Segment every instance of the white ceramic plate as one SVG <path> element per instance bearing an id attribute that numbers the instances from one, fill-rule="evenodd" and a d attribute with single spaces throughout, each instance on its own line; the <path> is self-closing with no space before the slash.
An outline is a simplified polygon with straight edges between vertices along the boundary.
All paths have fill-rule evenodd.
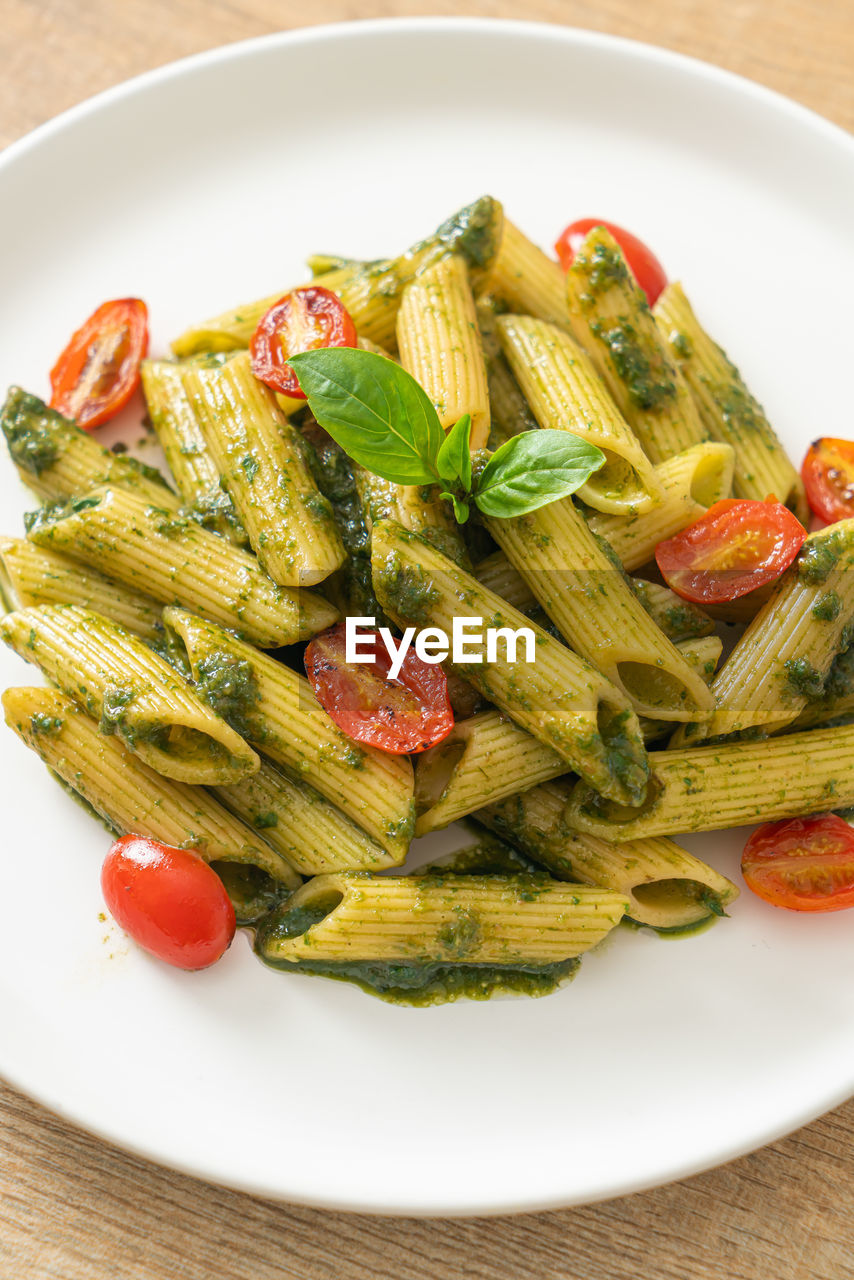
<path id="1" fill-rule="evenodd" d="M 74 327 L 103 298 L 138 293 L 150 302 L 155 352 L 189 322 L 303 278 L 302 258 L 313 249 L 370 257 L 399 249 L 484 190 L 501 197 L 513 219 L 545 245 L 575 215 L 611 216 L 645 238 L 687 286 L 709 328 L 732 349 L 796 458 L 815 434 L 850 435 L 851 292 L 854 287 L 854 148 L 850 137 L 787 101 L 700 63 L 603 36 L 528 24 L 420 19 L 322 28 L 243 44 L 168 67 L 84 104 L 10 149 L 0 164 L 2 213 L 0 381 L 46 392 L 46 370 Z M 270 1197 L 385 1213 L 489 1213 L 594 1201 L 683 1176 L 757 1147 L 824 1111 L 854 1091 L 854 941 L 850 913 L 810 919 L 773 910 L 745 892 L 726 922 L 679 943 L 627 932 L 586 960 L 576 981 L 554 996 L 409 1010 L 383 1004 L 342 983 L 272 973 L 255 960 L 243 935 L 213 971 L 187 976 L 150 960 L 101 919 L 98 873 L 106 835 L 47 779 L 39 762 L 4 728 L 0 734 L 5 842 L 0 865 L 4 918 L 0 939 L 0 1071 L 50 1107 L 116 1143 L 181 1170 Z M 742 838 L 717 833 L 689 843 L 713 864 L 736 877 Z M 0 468 L 5 530 L 15 531 L 27 502 L 5 462 Z M 33 672 L 6 651 L 0 657 L 2 685 L 33 682 Z"/>

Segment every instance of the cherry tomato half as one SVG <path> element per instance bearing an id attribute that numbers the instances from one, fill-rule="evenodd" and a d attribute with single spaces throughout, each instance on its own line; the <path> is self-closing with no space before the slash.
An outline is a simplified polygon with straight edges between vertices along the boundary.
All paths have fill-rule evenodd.
<path id="1" fill-rule="evenodd" d="M 669 539 L 658 544 L 655 555 L 658 566 L 668 586 L 684 598 L 696 603 L 719 603 L 733 600 L 777 579 L 794 560 L 806 537 L 806 530 L 787 508 L 774 500 L 760 501 L 725 499 L 712 505 L 702 517 Z"/>
<path id="2" fill-rule="evenodd" d="M 295 372 L 286 363 L 290 356 L 306 351 L 327 347 L 356 347 L 358 339 L 355 326 L 348 312 L 335 294 L 321 286 L 311 285 L 296 289 L 279 300 L 262 317 L 250 342 L 251 365 L 254 375 L 275 391 L 293 397 L 304 398 Z"/>
<path id="3" fill-rule="evenodd" d="M 749 839 L 742 855 L 742 869 L 747 886 L 761 898 L 775 906 L 801 911 L 833 911 L 854 907 L 854 830 L 841 818 L 832 813 L 817 816 L 793 819 L 762 825 Z"/>
<path id="4" fill-rule="evenodd" d="M 188 970 L 206 968 L 220 958 L 231 943 L 235 930 L 235 912 L 222 883 L 214 871 L 195 852 L 169 846 L 147 837 L 127 835 L 115 841 L 107 855 L 101 872 L 101 887 L 107 907 L 119 925 L 143 948 L 167 963 Z"/>
<path id="5" fill-rule="evenodd" d="M 446 677 L 440 665 L 424 663 L 412 649 L 408 649 L 397 679 L 387 677 L 392 663 L 379 633 L 361 632 L 360 652 L 374 656 L 375 662 L 346 662 L 345 624 L 340 624 L 311 639 L 305 653 L 305 669 L 318 701 L 333 721 L 351 738 L 394 754 L 419 753 L 444 739 L 453 728 L 454 718 L 448 695 Z"/>
<path id="6" fill-rule="evenodd" d="M 51 393 L 50 406 L 89 431 L 117 414 L 126 404 L 138 386 L 140 379 L 139 367 L 148 350 L 148 314 L 146 304 L 138 298 L 126 298 L 104 302 L 75 333 L 50 372 Z"/>
<path id="7" fill-rule="evenodd" d="M 652 252 L 639 238 L 612 222 L 595 218 L 583 218 L 569 224 L 558 238 L 554 247 L 563 270 L 569 270 L 580 247 L 588 233 L 595 227 L 602 226 L 607 229 L 620 246 L 631 270 L 647 298 L 648 304 L 652 307 L 668 283 L 664 268 Z"/>
<path id="8" fill-rule="evenodd" d="M 804 459 L 801 471 L 810 507 L 815 515 L 829 523 L 854 517 L 854 442 L 838 438 L 822 437 L 812 443 Z"/>

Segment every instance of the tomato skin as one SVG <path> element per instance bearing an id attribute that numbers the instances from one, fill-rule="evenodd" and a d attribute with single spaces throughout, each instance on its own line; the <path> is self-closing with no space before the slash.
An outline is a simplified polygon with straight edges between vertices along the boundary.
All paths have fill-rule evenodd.
<path id="1" fill-rule="evenodd" d="M 356 347 L 358 339 L 354 323 L 338 297 L 320 285 L 309 285 L 294 290 L 277 301 L 262 317 L 250 342 L 250 355 L 253 374 L 273 390 L 291 397 L 305 399 L 295 372 L 286 363 L 289 357 L 305 351 L 326 347 Z"/>
<path id="2" fill-rule="evenodd" d="M 127 834 L 112 845 L 102 866 L 101 885 L 106 905 L 117 923 L 143 948 L 167 963 L 188 970 L 204 969 L 220 958 L 231 943 L 235 932 L 235 913 L 224 887 L 216 873 L 194 852 L 169 846 L 147 837 Z"/>
<path id="3" fill-rule="evenodd" d="M 814 514 L 828 523 L 832 523 L 854 517 L 854 442 L 839 438 L 823 437 L 812 442 L 803 462 L 801 473 L 810 507 Z"/>
<path id="4" fill-rule="evenodd" d="M 777 579 L 794 560 L 807 535 L 807 531 L 787 508 L 774 500 L 762 501 L 725 499 L 712 505 L 704 515 L 669 539 L 658 544 L 655 554 L 657 564 L 668 586 L 684 598 L 696 603 L 720 603 L 733 600 Z"/>
<path id="5" fill-rule="evenodd" d="M 748 840 L 742 856 L 742 871 L 748 887 L 761 898 L 775 906 L 795 911 L 828 912 L 854 907 L 854 830 L 841 818 L 833 813 L 810 817 L 791 819 L 762 825 Z"/>
<path id="6" fill-rule="evenodd" d="M 148 314 L 146 304 L 139 298 L 124 298 L 105 302 L 75 332 L 50 372 L 51 394 L 50 407 L 72 419 L 82 428 L 90 430 L 115 416 L 127 403 L 139 385 L 140 379 L 139 367 L 148 350 Z"/>
<path id="7" fill-rule="evenodd" d="M 663 266 L 649 248 L 636 236 L 614 223 L 598 218 L 583 218 L 570 223 L 559 236 L 554 247 L 561 265 L 565 271 L 569 270 L 584 239 L 593 228 L 601 226 L 607 229 L 619 245 L 637 282 L 645 294 L 649 305 L 653 306 L 668 282 Z"/>
<path id="8" fill-rule="evenodd" d="M 318 701 L 333 721 L 351 738 L 394 754 L 419 753 L 445 739 L 455 724 L 447 690 L 447 680 L 440 665 L 424 663 L 412 649 L 408 649 L 396 681 L 389 680 L 390 660 L 379 633 L 361 632 L 360 653 L 374 653 L 375 663 L 346 663 L 346 624 L 339 624 L 312 639 L 305 652 L 305 669 Z"/>

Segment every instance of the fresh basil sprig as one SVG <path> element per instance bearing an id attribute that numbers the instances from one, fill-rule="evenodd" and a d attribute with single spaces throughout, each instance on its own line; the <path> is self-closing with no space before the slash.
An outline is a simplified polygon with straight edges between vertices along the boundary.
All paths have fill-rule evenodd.
<path id="1" fill-rule="evenodd" d="M 445 434 L 436 411 L 420 384 L 396 363 L 378 354 L 357 349 L 332 347 L 301 353 L 289 358 L 314 417 L 350 457 L 384 479 L 401 484 L 438 484 L 460 523 L 467 521 L 471 501 L 488 516 L 505 518 L 520 515 L 577 491 L 606 461 L 601 450 L 569 432 L 545 429 L 524 432 L 504 442 L 474 475 L 470 450 L 471 418 L 466 413 Z"/>

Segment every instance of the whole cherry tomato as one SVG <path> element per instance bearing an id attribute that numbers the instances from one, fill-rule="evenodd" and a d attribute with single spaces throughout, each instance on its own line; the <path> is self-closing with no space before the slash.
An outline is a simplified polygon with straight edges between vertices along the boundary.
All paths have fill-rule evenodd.
<path id="1" fill-rule="evenodd" d="M 762 899 L 776 906 L 799 911 L 833 911 L 854 907 L 854 830 L 841 818 L 832 813 L 765 824 L 750 836 L 743 853 L 742 869 L 747 886 Z"/>
<path id="2" fill-rule="evenodd" d="M 557 239 L 554 247 L 562 267 L 568 271 L 586 235 L 595 227 L 604 226 L 618 243 L 639 285 L 646 295 L 648 303 L 652 307 L 668 282 L 664 268 L 649 248 L 637 237 L 614 223 L 599 218 L 583 218 L 569 224 Z"/>
<path id="3" fill-rule="evenodd" d="M 779 502 L 725 499 L 716 503 L 698 520 L 656 547 L 655 559 L 668 586 L 684 598 L 696 603 L 719 603 L 733 600 L 778 578 L 794 560 L 806 537 L 806 530 L 789 510 Z"/>
<path id="4" fill-rule="evenodd" d="M 100 425 L 117 414 L 123 408 L 139 385 L 140 365 L 148 350 L 148 315 L 146 304 L 138 298 L 124 298 L 103 303 L 75 333 L 51 370 L 50 379 L 52 392 L 49 406 L 88 430 Z"/>
<path id="5" fill-rule="evenodd" d="M 206 968 L 220 958 L 231 943 L 235 930 L 235 913 L 222 882 L 202 858 L 191 850 L 172 847 L 144 836 L 126 835 L 112 845 L 102 866 L 101 885 L 106 905 L 118 924 L 143 948 L 171 965 L 190 970 Z"/>
<path id="6" fill-rule="evenodd" d="M 854 517 L 854 442 L 838 438 L 822 437 L 812 443 L 805 457 L 801 471 L 810 507 L 816 516 L 829 523 Z"/>
<path id="7" fill-rule="evenodd" d="M 298 353 L 325 347 L 356 347 L 358 340 L 355 326 L 349 314 L 337 296 L 322 286 L 310 285 L 293 290 L 275 303 L 261 319 L 250 342 L 251 365 L 254 375 L 276 392 L 292 397 L 304 398 L 295 371 L 286 364 L 287 359 Z"/>
<path id="8" fill-rule="evenodd" d="M 312 639 L 305 652 L 305 669 L 318 701 L 330 717 L 349 737 L 394 754 L 418 753 L 436 744 L 449 734 L 454 724 L 444 671 L 438 664 L 425 663 L 411 649 L 407 650 L 398 677 L 393 681 L 387 676 L 392 663 L 379 634 L 362 632 L 361 651 L 374 657 L 374 662 L 346 662 L 346 625 L 340 624 Z"/>

